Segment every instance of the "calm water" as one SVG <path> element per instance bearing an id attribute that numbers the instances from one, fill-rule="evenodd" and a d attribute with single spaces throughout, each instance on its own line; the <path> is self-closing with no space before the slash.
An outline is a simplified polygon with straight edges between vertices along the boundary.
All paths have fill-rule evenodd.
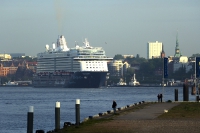
<path id="1" fill-rule="evenodd" d="M 29 106 L 34 106 L 34 131 L 41 129 L 47 131 L 55 129 L 55 104 L 58 100 L 61 104 L 60 111 L 61 119 L 60 124 L 62 128 L 64 122 L 68 122 L 67 121 L 75 123 L 75 105 L 76 99 L 80 99 L 80 105 L 81 121 L 83 121 L 86 117 L 110 110 L 111 110 L 112 101 L 116 100 L 118 107 L 121 107 L 142 101 L 157 101 L 157 93 L 164 93 L 164 101 L 170 100 L 174 101 L 174 88 L 178 89 L 179 94 L 179 100 L 182 101 L 183 100 L 182 87 L 164 87 L 164 89 L 161 87 L 148 87 L 118 88 L 112 88 L 88 89 L 84 88 L 80 89 L 60 88 L 47 88 L 17 87 L 0 87 L 0 133 L 26 133 L 27 127 L 27 113 L 29 109 Z M 192 101 L 195 101 L 195 96 L 189 95 L 189 99 Z"/>

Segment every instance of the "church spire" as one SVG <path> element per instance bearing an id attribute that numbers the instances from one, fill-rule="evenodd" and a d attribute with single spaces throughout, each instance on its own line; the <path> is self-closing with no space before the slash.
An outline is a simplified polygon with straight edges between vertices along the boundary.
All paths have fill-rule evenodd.
<path id="1" fill-rule="evenodd" d="M 178 33 L 177 31 L 176 40 L 176 47 L 179 47 L 178 37 Z"/>
<path id="2" fill-rule="evenodd" d="M 182 56 L 179 48 L 178 36 L 178 32 L 177 31 L 176 40 L 176 44 L 174 57 L 181 57 Z"/>
<path id="3" fill-rule="evenodd" d="M 164 46 L 162 43 L 162 49 L 161 54 L 161 58 L 164 58 L 165 57 Z"/>

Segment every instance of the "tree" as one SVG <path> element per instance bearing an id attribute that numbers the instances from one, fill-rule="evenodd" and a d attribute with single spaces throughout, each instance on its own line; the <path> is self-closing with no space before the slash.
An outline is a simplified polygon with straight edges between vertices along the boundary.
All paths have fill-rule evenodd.
<path id="1" fill-rule="evenodd" d="M 26 60 L 28 62 L 36 62 L 37 60 L 37 58 L 29 57 L 30 56 L 27 56 L 23 57 L 14 57 L 13 60 L 18 61 L 22 61 Z"/>
<path id="2" fill-rule="evenodd" d="M 124 57 L 122 55 L 118 54 L 116 55 L 115 55 L 113 59 L 116 60 L 121 60 L 122 59 L 123 61 Z"/>
<path id="3" fill-rule="evenodd" d="M 174 79 L 178 79 L 183 80 L 187 78 L 186 73 L 186 68 L 183 64 L 178 70 L 173 73 L 173 75 Z"/>
<path id="4" fill-rule="evenodd" d="M 187 77 L 193 78 L 193 77 L 195 73 L 195 63 L 193 62 L 189 64 L 193 66 L 192 67 L 189 71 L 188 70 Z"/>
<path id="5" fill-rule="evenodd" d="M 134 68 L 130 67 L 131 68 L 127 68 L 127 71 L 125 76 L 127 80 L 128 83 L 130 80 L 133 76 L 135 72 Z"/>
<path id="6" fill-rule="evenodd" d="M 27 67 L 22 66 L 18 67 L 18 68 L 15 75 L 17 80 L 28 80 L 32 79 L 33 71 L 29 69 L 25 68 Z"/>
<path id="7" fill-rule="evenodd" d="M 126 61 L 130 64 L 132 65 L 136 64 L 140 64 L 144 62 L 146 62 L 148 61 L 144 58 L 138 58 L 132 57 L 134 58 L 128 57 L 124 60 Z"/>
<path id="8" fill-rule="evenodd" d="M 159 70 L 163 71 L 162 70 L 163 63 L 163 59 L 159 58 L 154 58 L 156 59 L 150 59 L 145 61 L 140 64 L 140 68 L 139 71 L 136 72 L 137 76 L 137 78 L 142 84 L 142 82 L 147 83 L 160 83 L 162 78 L 162 76 L 160 75 L 156 75 L 155 72 Z"/>
<path id="9" fill-rule="evenodd" d="M 128 74 L 133 75 L 135 72 L 134 68 L 130 67 L 128 68 L 127 69 L 127 73 L 130 73 Z"/>
<path id="10" fill-rule="evenodd" d="M 197 54 L 193 54 L 192 57 L 200 57 L 200 54 L 198 52 Z"/>

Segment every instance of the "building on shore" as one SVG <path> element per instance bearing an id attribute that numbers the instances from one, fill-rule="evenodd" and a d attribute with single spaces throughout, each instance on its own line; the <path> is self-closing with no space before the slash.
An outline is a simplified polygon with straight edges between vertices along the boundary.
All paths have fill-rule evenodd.
<path id="1" fill-rule="evenodd" d="M 10 54 L 0 54 L 0 59 L 3 60 L 10 60 L 12 58 Z"/>
<path id="2" fill-rule="evenodd" d="M 21 57 L 25 56 L 25 53 L 8 53 L 10 54 L 12 58 L 17 57 Z"/>
<path id="3" fill-rule="evenodd" d="M 148 42 L 147 45 L 147 59 L 160 58 L 161 58 L 160 55 L 161 57 L 161 53 L 163 50 L 162 51 L 163 45 L 163 43 L 161 42 L 155 41 L 157 42 Z"/>
<path id="4" fill-rule="evenodd" d="M 123 67 L 123 60 L 113 60 L 110 62 L 108 62 L 108 69 L 110 73 L 110 76 L 115 76 L 120 77 L 121 75 L 121 71 Z"/>
<path id="5" fill-rule="evenodd" d="M 1 61 L 0 66 L 0 76 L 5 77 L 5 76 L 15 74 L 18 68 L 19 64 L 17 64 L 11 61 Z"/>

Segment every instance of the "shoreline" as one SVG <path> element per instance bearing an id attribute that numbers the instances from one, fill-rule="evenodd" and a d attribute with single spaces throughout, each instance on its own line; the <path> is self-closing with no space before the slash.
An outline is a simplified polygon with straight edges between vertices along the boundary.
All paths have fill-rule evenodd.
<path id="1" fill-rule="evenodd" d="M 112 132 L 119 133 L 125 133 L 123 132 L 130 133 L 136 132 L 141 133 L 146 132 L 151 133 L 155 133 L 159 132 L 166 133 L 172 132 L 170 133 L 185 132 L 191 132 L 195 133 L 199 132 L 200 128 L 199 123 L 200 125 L 200 121 L 198 119 L 188 118 L 176 119 L 178 118 L 168 118 L 170 119 L 159 117 L 163 114 L 168 113 L 168 111 L 174 107 L 178 106 L 178 105 L 183 102 L 163 102 L 165 103 L 152 102 L 152 105 L 149 101 L 149 105 L 148 102 L 146 105 L 142 104 L 139 105 L 137 109 L 135 105 L 135 107 L 131 107 L 119 112 L 117 110 L 117 114 L 111 114 L 96 118 L 90 120 L 83 123 L 77 128 L 76 126 L 67 127 L 63 127 L 62 131 L 65 131 L 62 133 L 73 132 L 77 132 L 81 131 L 83 133 L 99 133 L 103 132 L 108 133 Z M 145 106 L 140 106 L 140 105 L 144 105 Z M 97 121 L 95 120 L 99 120 L 99 122 Z"/>
<path id="2" fill-rule="evenodd" d="M 0 85 L 0 87 L 34 87 L 31 85 Z"/>

